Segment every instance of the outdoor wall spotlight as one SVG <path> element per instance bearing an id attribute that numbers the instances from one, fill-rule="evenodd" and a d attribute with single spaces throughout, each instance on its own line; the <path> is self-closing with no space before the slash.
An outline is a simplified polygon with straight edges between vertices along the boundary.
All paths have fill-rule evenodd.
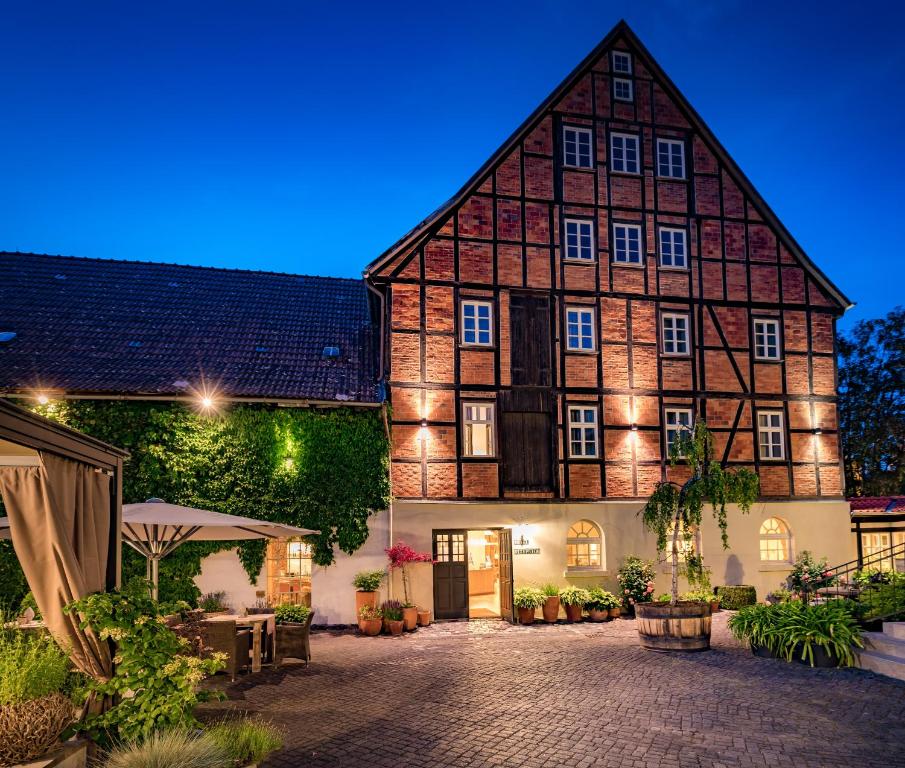
<path id="1" fill-rule="evenodd" d="M 427 427 L 427 421 L 426 419 L 422 419 L 420 425 L 422 429 L 423 429 Z"/>
<path id="2" fill-rule="evenodd" d="M 638 431 L 638 427 L 635 423 L 631 424 L 631 430 L 632 432 L 636 432 Z"/>
<path id="3" fill-rule="evenodd" d="M 822 428 L 818 427 L 813 429 L 813 434 L 816 435 L 821 435 L 823 431 Z"/>
<path id="4" fill-rule="evenodd" d="M 201 403 L 202 407 L 206 409 L 210 409 L 213 405 L 213 399 L 208 396 L 203 396 L 201 399 Z"/>

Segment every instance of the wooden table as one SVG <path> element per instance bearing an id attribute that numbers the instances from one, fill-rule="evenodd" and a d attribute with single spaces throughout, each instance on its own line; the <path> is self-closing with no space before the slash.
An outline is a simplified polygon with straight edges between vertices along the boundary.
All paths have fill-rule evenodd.
<path id="1" fill-rule="evenodd" d="M 274 614 L 254 614 L 246 616 L 228 615 L 212 616 L 207 618 L 206 621 L 217 622 L 235 621 L 237 627 L 249 627 L 252 631 L 252 659 L 251 666 L 252 672 L 260 672 L 262 665 L 262 635 L 265 624 L 273 623 Z"/>

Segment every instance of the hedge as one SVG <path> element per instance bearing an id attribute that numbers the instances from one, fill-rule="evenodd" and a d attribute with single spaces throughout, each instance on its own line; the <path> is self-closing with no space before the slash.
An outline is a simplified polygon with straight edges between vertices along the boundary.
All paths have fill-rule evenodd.
<path id="1" fill-rule="evenodd" d="M 721 599 L 720 607 L 729 610 L 737 610 L 748 605 L 754 605 L 757 601 L 755 586 L 745 585 L 727 585 L 725 586 L 718 586 L 716 590 Z"/>

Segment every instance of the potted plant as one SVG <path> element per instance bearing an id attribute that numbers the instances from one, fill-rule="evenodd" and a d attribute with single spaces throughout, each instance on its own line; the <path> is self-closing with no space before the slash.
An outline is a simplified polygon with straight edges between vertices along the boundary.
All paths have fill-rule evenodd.
<path id="1" fill-rule="evenodd" d="M 417 617 L 418 625 L 425 627 L 430 625 L 431 621 L 431 612 L 426 609 L 417 608 Z"/>
<path id="2" fill-rule="evenodd" d="M 552 583 L 548 583 L 541 586 L 541 591 L 545 598 L 542 608 L 543 620 L 547 623 L 555 623 L 558 619 L 560 607 L 559 587 Z"/>
<path id="3" fill-rule="evenodd" d="M 385 549 L 389 562 L 390 571 L 400 569 L 402 574 L 404 600 L 402 605 L 405 628 L 412 630 L 417 627 L 417 609 L 411 599 L 410 594 L 410 578 L 409 569 L 412 564 L 421 563 L 432 563 L 433 559 L 431 553 L 418 553 L 411 547 L 400 541 L 395 545 Z"/>
<path id="4" fill-rule="evenodd" d="M 616 573 L 621 590 L 621 609 L 628 614 L 633 614 L 637 603 L 651 601 L 654 590 L 655 568 L 653 561 L 644 560 L 634 555 L 628 555 Z"/>
<path id="5" fill-rule="evenodd" d="M 383 614 L 380 608 L 364 605 L 360 610 L 358 615 L 359 619 L 358 623 L 359 629 L 365 636 L 375 636 L 379 635 L 383 626 Z"/>
<path id="6" fill-rule="evenodd" d="M 576 586 L 568 586 L 560 590 L 559 595 L 561 603 L 564 607 L 566 614 L 567 621 L 571 623 L 582 621 L 582 612 L 585 604 L 589 601 L 590 597 L 587 590 Z"/>
<path id="7" fill-rule="evenodd" d="M 678 602 L 679 536 L 683 536 L 686 552 L 693 552 L 693 534 L 702 522 L 704 504 L 709 502 L 714 517 L 721 530 L 724 549 L 728 547 L 726 506 L 731 503 L 736 505 L 746 514 L 759 495 L 759 477 L 748 469 L 726 470 L 713 457 L 713 439 L 704 422 L 698 422 L 692 429 L 683 431 L 672 445 L 669 458 L 671 468 L 684 461 L 692 473 L 683 485 L 669 481 L 659 482 L 641 512 L 644 525 L 657 536 L 657 551 L 663 553 L 669 549 L 671 577 L 670 602 L 640 603 L 635 607 L 642 647 L 656 650 L 704 650 L 710 647 L 710 602 Z"/>
<path id="8" fill-rule="evenodd" d="M 588 611 L 591 621 L 598 622 L 609 620 L 611 608 L 618 608 L 620 601 L 614 594 L 598 586 L 589 590 L 589 599 L 584 606 Z"/>
<path id="9" fill-rule="evenodd" d="M 544 605 L 546 597 L 541 590 L 533 587 L 522 587 L 514 591 L 513 598 L 513 605 L 517 608 L 519 624 L 530 625 L 534 623 L 536 609 Z"/>
<path id="10" fill-rule="evenodd" d="M 293 658 L 305 660 L 306 665 L 310 660 L 310 646 L 309 639 L 311 623 L 315 612 L 305 606 L 293 604 L 283 604 L 275 607 L 274 664 L 279 665 L 283 658 Z"/>
<path id="11" fill-rule="evenodd" d="M 356 614 L 360 614 L 362 607 L 367 606 L 373 608 L 377 608 L 378 596 L 377 592 L 386 573 L 381 570 L 375 570 L 373 571 L 362 571 L 356 574 L 352 582 L 356 590 L 355 596 L 356 600 Z"/>
<path id="12" fill-rule="evenodd" d="M 404 626 L 404 615 L 402 603 L 396 600 L 387 600 L 382 603 L 381 609 L 383 617 L 384 627 L 388 633 L 394 636 L 398 636 L 402 634 Z"/>

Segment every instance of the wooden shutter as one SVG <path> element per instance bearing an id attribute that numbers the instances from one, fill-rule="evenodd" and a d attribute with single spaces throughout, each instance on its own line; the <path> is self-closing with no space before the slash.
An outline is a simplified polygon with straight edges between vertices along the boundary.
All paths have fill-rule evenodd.
<path id="1" fill-rule="evenodd" d="M 513 386 L 552 386 L 550 307 L 549 297 L 527 294 L 511 293 L 510 301 L 511 378 Z"/>
<path id="2" fill-rule="evenodd" d="M 505 489 L 524 491 L 553 491 L 554 474 L 553 457 L 553 399 L 550 391 L 534 389 L 500 391 L 499 401 L 501 414 L 501 444 L 503 483 Z"/>

